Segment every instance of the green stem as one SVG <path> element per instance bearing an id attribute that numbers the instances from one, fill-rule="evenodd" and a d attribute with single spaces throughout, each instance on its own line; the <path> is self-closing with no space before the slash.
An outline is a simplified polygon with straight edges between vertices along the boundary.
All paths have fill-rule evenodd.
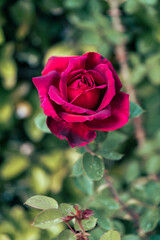
<path id="1" fill-rule="evenodd" d="M 84 240 L 88 240 L 87 236 L 86 238 L 86 233 L 84 228 L 80 220 L 77 220 L 79 226 L 82 231 L 84 239 Z"/>
<path id="2" fill-rule="evenodd" d="M 75 235 L 76 233 L 73 228 L 69 225 L 69 223 L 65 221 L 65 222 L 70 229 Z"/>

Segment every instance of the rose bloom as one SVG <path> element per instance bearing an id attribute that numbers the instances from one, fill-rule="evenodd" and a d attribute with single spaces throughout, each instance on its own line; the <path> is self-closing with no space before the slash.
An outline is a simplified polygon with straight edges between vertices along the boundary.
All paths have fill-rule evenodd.
<path id="1" fill-rule="evenodd" d="M 129 95 L 120 91 L 122 85 L 119 78 L 110 62 L 99 54 L 92 52 L 88 52 L 81 56 L 67 57 L 51 57 L 48 61 L 42 73 L 42 76 L 33 78 L 33 82 L 38 90 L 42 107 L 45 115 L 47 115 L 47 125 L 52 133 L 61 139 L 67 139 L 69 143 L 72 147 L 79 146 L 83 146 L 94 140 L 96 136 L 96 131 L 111 131 L 120 128 L 128 122 L 129 114 Z"/>

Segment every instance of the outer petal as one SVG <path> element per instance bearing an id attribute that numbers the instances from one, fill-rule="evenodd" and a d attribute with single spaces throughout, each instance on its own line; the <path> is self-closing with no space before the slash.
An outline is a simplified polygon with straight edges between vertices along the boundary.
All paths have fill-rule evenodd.
<path id="1" fill-rule="evenodd" d="M 47 123 L 48 127 L 52 133 L 61 139 L 67 139 L 71 147 L 75 147 L 78 146 L 80 147 L 85 145 L 94 140 L 96 136 L 96 133 L 88 127 L 82 123 L 68 123 L 64 121 L 56 121 L 53 119 L 49 117 L 47 119 Z"/>
<path id="2" fill-rule="evenodd" d="M 116 92 L 119 92 L 122 86 L 121 82 L 117 74 L 110 61 L 107 61 L 107 64 L 110 69 L 112 72 L 113 76 L 115 79 Z"/>
<path id="3" fill-rule="evenodd" d="M 42 104 L 41 105 L 42 109 L 43 107 L 44 114 L 58 120 L 59 118 L 60 120 L 60 118 L 57 113 L 54 106 L 56 104 L 52 103 L 51 102 L 48 98 L 45 98 Z"/>
<path id="4" fill-rule="evenodd" d="M 50 86 L 54 84 L 54 86 L 57 86 L 59 83 L 60 76 L 59 75 L 56 71 L 53 71 L 48 74 L 44 76 L 36 77 L 35 76 L 32 80 L 37 89 L 38 90 L 41 101 L 43 101 L 43 97 L 44 98 L 48 96 L 48 91 Z"/>
<path id="5" fill-rule="evenodd" d="M 100 111 L 94 114 L 90 115 L 82 115 L 74 114 L 63 112 L 59 112 L 60 117 L 66 121 L 67 122 L 80 122 L 91 121 L 95 119 L 96 119 L 100 120 L 105 119 L 111 116 L 111 110 L 109 105 L 107 108 Z"/>
<path id="6" fill-rule="evenodd" d="M 84 124 L 86 124 L 91 128 L 95 130 L 104 131 L 112 131 L 120 128 L 128 122 L 129 116 L 129 95 L 125 93 L 121 92 L 119 92 L 114 98 L 111 103 L 111 117 L 108 118 L 103 120 L 94 120 L 91 122 L 89 122 L 89 121 Z"/>
<path id="7" fill-rule="evenodd" d="M 96 110 L 100 110 L 104 108 L 110 103 L 112 99 L 115 95 L 115 80 L 112 73 L 106 64 L 100 64 L 94 68 L 94 70 L 99 72 L 100 73 L 106 78 L 107 82 L 107 90 L 98 109 Z"/>
<path id="8" fill-rule="evenodd" d="M 50 57 L 46 65 L 45 66 L 43 72 L 42 70 L 42 75 L 45 75 L 54 70 L 58 71 L 60 74 L 67 68 L 69 61 L 71 58 L 75 58 L 77 56 L 69 57 L 57 57 L 54 56 Z"/>
<path id="9" fill-rule="evenodd" d="M 53 71 L 48 74 L 44 76 L 38 77 L 33 78 L 33 82 L 37 89 L 38 90 L 41 103 L 41 108 L 42 106 L 45 115 L 50 116 L 56 119 L 59 119 L 59 116 L 57 114 L 53 105 L 49 99 L 48 97 L 48 93 L 50 85 L 54 84 L 56 87 L 59 83 L 59 78 L 60 78 L 59 74 L 55 71 Z"/>
<path id="10" fill-rule="evenodd" d="M 93 52 L 89 52 L 83 55 L 86 56 L 87 56 L 87 60 L 86 62 L 85 69 L 92 69 L 99 64 L 103 63 L 107 63 L 107 59 L 106 59 L 101 55 L 97 53 Z"/>
<path id="11" fill-rule="evenodd" d="M 61 97 L 59 92 L 57 88 L 53 86 L 50 86 L 49 91 L 49 95 L 50 99 L 54 101 L 57 104 L 63 106 L 63 108 L 67 109 L 69 112 L 76 113 L 80 113 L 93 114 L 96 112 L 85 108 L 84 108 L 74 105 L 66 101 Z"/>

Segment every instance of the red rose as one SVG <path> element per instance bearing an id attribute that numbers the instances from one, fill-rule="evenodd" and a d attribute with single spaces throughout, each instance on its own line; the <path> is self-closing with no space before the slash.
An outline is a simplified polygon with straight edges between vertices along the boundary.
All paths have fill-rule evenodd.
<path id="1" fill-rule="evenodd" d="M 83 146 L 95 139 L 96 135 L 95 130 L 102 131 L 111 131 L 120 128 L 128 122 L 129 114 L 129 95 L 120 91 L 122 85 L 111 63 L 107 59 L 103 58 L 99 53 L 90 52 L 81 56 L 69 57 L 51 57 L 48 61 L 42 73 L 42 76 L 33 78 L 33 82 L 38 90 L 42 107 L 44 111 L 44 114 L 48 116 L 47 121 L 47 125 L 51 132 L 61 139 L 66 138 L 72 147 L 79 146 Z"/>

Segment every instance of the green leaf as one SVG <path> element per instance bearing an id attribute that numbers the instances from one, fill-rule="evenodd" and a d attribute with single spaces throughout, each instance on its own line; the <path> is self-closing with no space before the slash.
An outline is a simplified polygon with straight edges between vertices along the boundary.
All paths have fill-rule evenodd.
<path id="1" fill-rule="evenodd" d="M 32 167 L 31 173 L 32 185 L 33 188 L 36 193 L 42 194 L 42 195 L 46 193 L 50 186 L 50 177 L 46 172 L 45 170 L 39 167 Z"/>
<path id="2" fill-rule="evenodd" d="M 40 195 L 35 195 L 37 196 L 33 196 L 26 201 L 25 204 L 34 208 L 41 209 L 46 210 L 44 209 L 49 209 L 53 208 L 56 209 L 58 208 L 58 204 L 56 200 L 52 198 L 46 196 Z"/>
<path id="3" fill-rule="evenodd" d="M 37 216 L 33 224 L 33 226 L 38 227 L 44 229 L 49 228 L 56 224 L 57 224 L 63 221 L 61 218 L 63 217 L 63 216 L 60 210 L 58 209 L 47 209 L 47 210 L 40 212 Z"/>
<path id="4" fill-rule="evenodd" d="M 135 160 L 131 161 L 127 164 L 126 165 L 125 173 L 124 174 L 124 178 L 125 178 L 127 182 L 131 182 L 135 179 L 140 175 L 140 166 L 138 161 L 133 161 Z"/>
<path id="5" fill-rule="evenodd" d="M 98 152 L 97 150 L 97 154 L 98 154 L 105 158 L 109 160 L 114 160 L 112 161 L 119 160 L 124 156 L 124 155 L 120 153 L 114 152 L 109 151 L 107 148 L 102 149 L 102 147 Z"/>
<path id="6" fill-rule="evenodd" d="M 113 228 L 113 224 L 112 223 L 108 217 L 105 211 L 103 210 L 97 210 L 96 213 L 95 218 L 96 216 L 98 220 L 97 221 L 98 225 L 104 229 L 107 230 L 109 230 Z"/>
<path id="7" fill-rule="evenodd" d="M 2 27 L 0 27 L 0 45 L 4 43 L 5 42 L 5 38 L 4 33 Z"/>
<path id="8" fill-rule="evenodd" d="M 120 207 L 118 203 L 119 202 L 117 202 L 112 198 L 111 197 L 105 198 L 103 196 L 99 196 L 97 199 L 99 203 L 103 204 L 103 208 L 104 206 L 105 208 L 106 209 L 114 211 L 113 210 L 115 211 L 120 209 Z"/>
<path id="9" fill-rule="evenodd" d="M 46 122 L 47 116 L 41 113 L 39 114 L 38 114 L 34 120 L 35 124 L 37 127 L 37 128 L 46 133 L 50 133 L 50 131 L 47 126 Z"/>
<path id="10" fill-rule="evenodd" d="M 3 240 L 11 240 L 11 238 L 6 234 L 1 233 L 3 234 L 1 234 L 0 232 L 0 239 Z"/>
<path id="11" fill-rule="evenodd" d="M 159 53 L 155 53 L 157 54 L 154 54 L 148 57 L 146 61 L 148 73 L 149 78 L 151 82 L 152 83 L 156 85 L 160 85 L 160 78 L 159 80 L 160 71 L 159 67 L 160 55 Z"/>
<path id="12" fill-rule="evenodd" d="M 114 132 L 109 132 L 106 139 L 105 140 L 100 146 L 100 150 L 107 149 L 108 149 L 109 152 L 111 152 L 117 148 L 122 143 L 127 139 L 127 136 L 126 135 L 122 133 L 117 131 L 112 131 Z"/>
<path id="13" fill-rule="evenodd" d="M 76 211 L 73 206 L 73 205 L 68 204 L 64 203 L 62 203 L 61 205 L 60 203 L 60 208 L 59 208 L 62 213 L 62 214 L 64 217 L 68 215 L 72 215 L 69 213 L 73 212 L 75 215 Z"/>
<path id="14" fill-rule="evenodd" d="M 151 34 L 146 33 L 144 34 L 140 37 L 137 39 L 137 43 L 138 51 L 139 52 L 143 54 L 146 54 L 152 51 L 154 47 L 155 43 L 156 42 L 152 41 L 153 37 L 152 39 Z"/>
<path id="15" fill-rule="evenodd" d="M 32 22 L 34 14 L 34 6 L 32 2 L 28 1 L 18 1 L 10 8 L 12 17 L 17 24 L 20 24 L 26 22 L 29 24 Z"/>
<path id="16" fill-rule="evenodd" d="M 33 118 L 29 118 L 31 119 L 27 119 L 24 123 L 24 125 L 25 131 L 29 138 L 33 141 L 38 142 L 43 138 L 44 134 L 45 133 L 41 131 L 43 130 L 38 129 L 40 128 L 35 127 L 35 124 Z"/>
<path id="17" fill-rule="evenodd" d="M 85 2 L 85 0 L 78 1 L 72 0 L 65 0 L 64 3 L 64 7 L 71 9 L 73 9 L 82 8 Z"/>
<path id="18" fill-rule="evenodd" d="M 99 240 L 100 238 L 105 232 L 104 230 L 98 227 L 94 228 L 92 231 L 91 229 L 90 235 L 91 233 L 90 240 Z"/>
<path id="19" fill-rule="evenodd" d="M 96 181 L 100 180 L 103 176 L 104 172 L 104 165 L 103 160 L 97 157 L 98 156 L 93 156 L 89 153 L 88 152 L 84 154 L 82 162 L 83 164 L 83 168 L 88 178 L 92 180 Z"/>
<path id="20" fill-rule="evenodd" d="M 8 157 L 7 158 L 2 165 L 0 171 L 1 178 L 4 180 L 9 180 L 16 177 L 27 169 L 29 165 L 29 159 L 26 157 L 22 155 L 11 154 L 13 155 Z"/>
<path id="21" fill-rule="evenodd" d="M 107 28 L 106 32 L 105 30 L 105 35 L 109 42 L 113 43 L 113 44 L 117 45 L 121 43 L 126 40 L 126 35 L 124 33 L 120 32 L 119 32 L 116 30 L 112 28 Z"/>
<path id="22" fill-rule="evenodd" d="M 144 111 L 139 105 L 133 102 L 130 102 L 130 115 L 129 113 L 130 116 L 128 117 L 133 118 L 140 116 Z"/>
<path id="23" fill-rule="evenodd" d="M 125 10 L 127 13 L 132 14 L 138 11 L 139 7 L 139 5 L 140 5 L 138 0 L 133 0 L 135 1 L 131 0 L 128 0 L 125 4 Z"/>
<path id="24" fill-rule="evenodd" d="M 132 234 L 130 234 L 125 236 L 121 239 L 124 240 L 141 240 L 139 237 L 139 236 Z"/>
<path id="25" fill-rule="evenodd" d="M 154 66 L 153 65 L 152 69 L 149 70 L 148 75 L 150 80 L 152 84 L 159 86 L 160 84 L 160 78 L 159 80 L 160 73 L 160 69 L 158 67 L 159 65 L 158 64 Z"/>
<path id="26" fill-rule="evenodd" d="M 157 0 L 140 0 L 140 2 L 146 5 L 146 4 L 150 5 L 154 5 L 157 4 Z"/>
<path id="27" fill-rule="evenodd" d="M 85 219 L 81 221 L 81 222 L 83 226 L 85 231 L 88 231 L 94 228 L 96 224 L 97 220 L 98 219 L 92 216 L 88 219 Z M 79 225 L 76 220 L 74 227 L 76 231 L 80 231 L 81 229 L 79 226 Z"/>
<path id="28" fill-rule="evenodd" d="M 155 235 L 150 237 L 150 240 L 160 240 L 160 235 L 156 235 L 158 234 Z"/>
<path id="29" fill-rule="evenodd" d="M 101 240 L 120 240 L 121 239 L 120 236 L 119 232 L 111 230 L 106 233 L 104 233 L 100 239 Z"/>
<path id="30" fill-rule="evenodd" d="M 0 64 L 0 73 L 3 79 L 3 84 L 5 88 L 9 89 L 13 88 L 16 84 L 17 78 L 17 67 L 16 62 L 12 59 L 7 58 L 5 59 L 1 59 Z"/>
<path id="31" fill-rule="evenodd" d="M 143 180 L 144 179 L 140 180 L 135 182 L 132 186 L 132 193 L 134 197 L 141 200 L 142 201 L 144 201 L 150 204 L 158 205 L 160 202 L 160 183 L 158 182 L 152 181 L 148 182 L 145 184 Z"/>
<path id="32" fill-rule="evenodd" d="M 116 232 L 117 231 L 122 235 L 124 235 L 125 231 L 125 227 L 123 223 L 122 222 L 117 220 L 113 220 L 112 222 L 113 226 L 112 230 L 113 228 Z"/>
<path id="33" fill-rule="evenodd" d="M 160 164 L 159 155 L 157 154 L 158 155 L 153 155 L 148 158 L 145 163 L 145 169 L 148 174 L 158 173 L 160 170 Z M 150 152 L 149 155 L 151 152 L 150 150 Z"/>
<path id="34" fill-rule="evenodd" d="M 146 209 L 145 213 L 140 217 L 140 226 L 144 233 L 145 232 L 149 232 L 153 230 L 154 230 L 158 223 L 159 219 L 159 213 L 158 209 L 154 208 L 152 209 Z"/>
<path id="35" fill-rule="evenodd" d="M 145 187 L 145 191 L 147 196 L 148 201 L 154 204 L 154 205 L 158 205 L 160 202 L 160 184 L 159 182 L 151 181 L 152 182 L 148 182 Z"/>
<path id="36" fill-rule="evenodd" d="M 73 167 L 72 170 L 71 176 L 73 177 L 77 177 L 82 175 L 83 174 L 82 163 L 82 158 L 81 158 L 77 161 L 76 162 Z"/>
<path id="37" fill-rule="evenodd" d="M 88 177 L 87 177 L 84 175 L 82 175 L 82 176 L 74 178 L 74 182 L 77 187 L 78 188 L 83 192 L 89 195 L 92 195 L 93 193 L 93 181 L 89 180 Z"/>
<path id="38" fill-rule="evenodd" d="M 73 232 L 67 229 L 68 230 L 65 230 L 62 232 L 60 234 L 57 238 L 57 240 L 75 240 L 76 238 L 76 237 Z"/>
<path id="39" fill-rule="evenodd" d="M 97 134 L 96 139 L 95 137 L 95 142 L 98 143 L 99 143 L 103 142 L 106 138 L 108 134 L 107 132 L 103 132 L 102 130 L 102 132 L 98 131 Z"/>
<path id="40" fill-rule="evenodd" d="M 139 84 L 143 80 L 145 76 L 147 71 L 146 66 L 145 66 L 141 64 L 140 64 L 136 66 L 133 70 L 131 74 L 131 80 L 132 84 L 137 85 L 135 84 Z"/>

